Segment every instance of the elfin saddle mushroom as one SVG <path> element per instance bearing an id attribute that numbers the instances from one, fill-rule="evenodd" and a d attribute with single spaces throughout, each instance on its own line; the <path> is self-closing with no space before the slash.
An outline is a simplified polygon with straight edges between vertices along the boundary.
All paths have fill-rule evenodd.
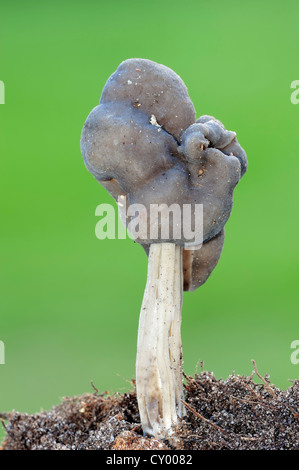
<path id="1" fill-rule="evenodd" d="M 140 204 L 144 209 L 144 229 L 133 237 L 144 247 L 148 255 L 148 278 L 141 310 L 138 336 L 136 370 L 136 389 L 141 421 L 144 433 L 162 438 L 170 435 L 177 420 L 184 412 L 181 401 L 183 396 L 181 363 L 182 359 L 180 331 L 182 299 L 182 290 L 193 291 L 204 283 L 218 262 L 224 241 L 224 226 L 231 212 L 234 188 L 247 169 L 247 158 L 236 137 L 235 132 L 226 130 L 222 123 L 213 117 L 205 115 L 196 119 L 195 110 L 183 81 L 176 73 L 167 67 L 145 59 L 130 59 L 123 62 L 111 76 L 104 87 L 99 104 L 91 112 L 87 118 L 81 135 L 81 149 L 86 167 L 116 200 L 124 199 L 128 208 Z M 189 211 L 190 232 L 195 236 L 191 239 L 185 235 L 183 213 L 186 207 Z M 160 217 L 150 217 L 152 207 L 160 207 Z M 202 206 L 203 223 L 198 224 L 197 209 Z M 180 209 L 174 218 L 169 215 L 170 207 Z M 121 213 L 122 218 L 127 224 L 128 215 Z M 165 220 L 170 230 L 165 230 Z M 179 224 L 181 230 L 175 230 Z"/>

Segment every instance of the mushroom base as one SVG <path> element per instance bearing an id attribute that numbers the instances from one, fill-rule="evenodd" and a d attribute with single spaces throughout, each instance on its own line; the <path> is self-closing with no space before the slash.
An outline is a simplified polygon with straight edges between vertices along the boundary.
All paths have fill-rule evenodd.
<path id="1" fill-rule="evenodd" d="M 183 397 L 182 373 L 181 320 L 183 281 L 182 254 L 182 247 L 172 243 L 157 243 L 150 246 L 148 265 L 148 277 L 140 315 L 138 335 L 136 370 L 136 387 L 138 404 L 142 427 L 145 434 L 162 438 L 169 436 L 172 432 L 172 428 L 177 422 L 178 418 L 183 415 L 184 409 L 181 401 Z"/>

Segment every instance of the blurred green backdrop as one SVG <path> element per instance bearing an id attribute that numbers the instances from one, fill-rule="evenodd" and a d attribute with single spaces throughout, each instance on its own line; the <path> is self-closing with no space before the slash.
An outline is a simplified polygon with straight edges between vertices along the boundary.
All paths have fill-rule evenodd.
<path id="1" fill-rule="evenodd" d="M 134 376 L 138 316 L 146 279 L 147 262 L 143 250 L 130 240 L 98 240 L 95 236 L 95 209 L 98 204 L 113 201 L 83 166 L 79 145 L 81 129 L 90 110 L 97 105 L 104 83 L 122 61 L 131 57 L 147 58 L 171 67 L 184 79 L 198 115 L 211 114 L 223 121 L 227 128 L 235 130 L 248 155 L 249 170 L 236 189 L 232 215 L 226 227 L 226 240 L 219 264 L 206 284 L 193 294 L 184 294 L 182 334 L 185 372 L 193 374 L 199 359 L 220 378 L 232 373 L 247 374 L 252 370 L 251 358 L 255 359 L 261 373 L 269 373 L 272 381 L 282 388 L 290 386 L 288 379 L 298 378 L 299 365 L 290 363 L 291 341 L 299 339 L 298 316 L 298 241 L 298 139 L 299 105 L 290 104 L 291 82 L 299 78 L 298 58 L 299 36 L 298 22 L 299 6 L 297 1 L 270 2 L 204 1 L 90 1 L 2 1 L 0 8 L 0 78 L 5 84 L 5 105 L 0 105 L 1 197 L 1 304 L 0 339 L 5 343 L 6 363 L 0 366 L 0 410 L 39 411 L 59 402 L 62 396 L 91 391 L 91 379 L 100 390 L 123 391 L 130 387 L 127 381 Z"/>

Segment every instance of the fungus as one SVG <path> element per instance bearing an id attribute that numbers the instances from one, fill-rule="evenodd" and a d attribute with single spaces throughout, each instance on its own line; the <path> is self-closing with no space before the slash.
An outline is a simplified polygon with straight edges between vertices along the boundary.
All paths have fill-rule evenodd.
<path id="1" fill-rule="evenodd" d="M 115 199 L 122 198 L 129 208 L 138 203 L 145 209 L 143 221 L 146 227 L 142 234 L 134 232 L 135 241 L 143 246 L 148 256 L 148 276 L 139 321 L 136 367 L 136 390 L 142 428 L 145 434 L 163 438 L 169 436 L 178 420 L 185 413 L 183 408 L 182 355 L 180 327 L 183 290 L 193 291 L 204 283 L 218 262 L 224 241 L 224 226 L 231 212 L 234 188 L 247 169 L 246 154 L 237 141 L 236 134 L 225 129 L 222 123 L 211 116 L 205 115 L 196 120 L 195 111 L 184 82 L 173 70 L 152 61 L 143 59 L 130 59 L 123 62 L 108 80 L 103 90 L 99 105 L 94 108 L 87 118 L 81 135 L 81 150 L 86 167 Z M 183 210 L 189 208 L 190 233 L 194 236 L 191 241 L 183 230 L 178 231 L 176 226 L 184 227 Z M 198 224 L 198 213 L 196 209 L 200 204 L 203 209 L 203 224 Z M 170 208 L 180 208 L 179 217 L 170 216 Z M 160 209 L 158 216 L 150 217 L 153 206 Z M 127 214 L 121 213 L 123 220 L 128 223 Z M 119 204 L 120 213 L 124 204 Z"/>

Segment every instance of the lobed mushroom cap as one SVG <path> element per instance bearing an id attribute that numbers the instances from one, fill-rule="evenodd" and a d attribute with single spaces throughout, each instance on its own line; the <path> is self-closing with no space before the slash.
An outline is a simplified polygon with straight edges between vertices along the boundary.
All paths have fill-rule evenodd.
<path id="1" fill-rule="evenodd" d="M 123 62 L 108 80 L 103 90 L 99 105 L 92 110 L 85 123 L 81 138 L 81 151 L 87 168 L 116 200 L 120 195 L 125 198 L 128 206 L 135 204 L 142 204 L 149 215 L 153 204 L 170 206 L 176 203 L 182 210 L 180 223 L 183 228 L 183 206 L 188 205 L 191 209 L 191 231 L 199 230 L 195 214 L 195 207 L 199 204 L 203 204 L 203 227 L 201 227 L 204 243 L 200 251 L 195 241 L 194 249 L 184 256 L 184 262 L 188 269 L 186 273 L 185 289 L 193 290 L 204 282 L 216 264 L 221 252 L 223 241 L 223 228 L 231 212 L 234 188 L 247 168 L 246 154 L 239 144 L 234 132 L 226 131 L 222 123 L 211 116 L 202 116 L 196 121 L 195 111 L 184 83 L 178 75 L 169 68 L 146 59 L 130 59 Z M 179 236 L 175 234 L 169 217 L 169 233 L 165 235 L 161 228 L 161 221 L 166 219 L 160 218 L 146 217 L 146 235 L 136 237 L 136 241 L 146 247 L 152 243 L 163 242 L 173 242 L 183 246 L 190 242 L 182 231 Z M 152 232 L 157 236 L 151 237 Z"/>

